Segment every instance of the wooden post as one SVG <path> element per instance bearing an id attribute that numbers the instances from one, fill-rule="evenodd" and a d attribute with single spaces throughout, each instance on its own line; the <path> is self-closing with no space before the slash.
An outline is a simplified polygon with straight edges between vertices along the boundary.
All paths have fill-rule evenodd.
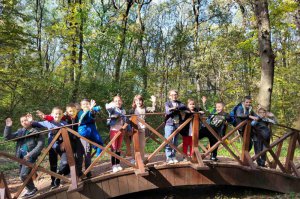
<path id="1" fill-rule="evenodd" d="M 280 142 L 277 146 L 276 152 L 275 154 L 279 159 L 280 156 L 283 144 L 283 142 Z M 276 169 L 277 165 L 276 161 L 274 160 L 273 160 L 270 165 L 270 168 L 275 169 Z"/>
<path id="2" fill-rule="evenodd" d="M 139 135 L 138 126 L 138 122 L 137 115 L 133 115 L 131 118 L 132 125 L 133 129 L 133 134 L 132 138 L 133 138 L 134 151 L 134 155 L 136 163 L 138 167 L 138 171 L 135 171 L 136 174 L 143 175 L 148 175 L 148 172 L 145 171 L 145 166 L 143 160 L 141 156 L 140 150 Z"/>
<path id="3" fill-rule="evenodd" d="M 249 120 L 248 119 L 243 135 L 243 142 L 242 149 L 241 160 L 244 166 L 245 165 L 251 166 L 248 163 L 247 154 L 246 156 L 245 151 L 249 152 L 250 144 L 251 125 L 251 121 Z"/>
<path id="4" fill-rule="evenodd" d="M 6 182 L 3 172 L 1 172 L 0 175 L 0 199 L 7 199 L 5 198 L 11 199 L 11 196 Z"/>
<path id="5" fill-rule="evenodd" d="M 202 167 L 204 167 L 204 164 L 201 155 L 199 151 L 198 145 L 199 141 L 199 129 L 200 123 L 199 114 L 195 113 L 193 116 L 193 120 L 192 137 L 192 148 L 193 154 L 191 154 L 192 159 L 192 163 L 193 162 L 197 163 L 197 166 Z"/>
<path id="6" fill-rule="evenodd" d="M 296 143 L 299 135 L 297 131 L 296 133 L 295 130 L 293 134 L 290 138 L 287 154 L 285 164 L 285 168 L 289 173 L 291 172 L 291 168 L 290 161 L 293 161 L 295 149 L 296 147 Z"/>
<path id="7" fill-rule="evenodd" d="M 76 166 L 73 152 L 68 132 L 66 128 L 62 128 L 61 131 L 66 152 L 68 164 L 69 164 L 71 177 L 71 185 L 69 189 L 69 191 L 75 189 L 77 189 L 78 185 L 78 180 L 76 172 Z"/>

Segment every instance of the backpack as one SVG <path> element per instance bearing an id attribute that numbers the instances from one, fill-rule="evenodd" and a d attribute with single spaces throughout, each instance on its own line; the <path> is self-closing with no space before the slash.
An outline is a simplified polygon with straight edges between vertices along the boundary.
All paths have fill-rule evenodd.
<path id="1" fill-rule="evenodd" d="M 230 112 L 229 114 L 231 119 L 230 125 L 231 124 L 235 127 L 237 125 L 236 116 L 236 112 L 238 108 L 238 107 L 242 105 L 242 103 L 240 103 L 235 106 L 233 108 Z"/>

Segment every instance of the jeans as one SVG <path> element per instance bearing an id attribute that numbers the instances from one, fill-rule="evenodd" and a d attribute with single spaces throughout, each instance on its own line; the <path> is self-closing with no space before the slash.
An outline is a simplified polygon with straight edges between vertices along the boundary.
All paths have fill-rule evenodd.
<path id="1" fill-rule="evenodd" d="M 31 172 L 31 168 L 24 165 L 21 165 L 20 172 L 20 177 L 23 182 L 25 181 L 29 173 Z M 34 183 L 33 182 L 32 178 L 30 178 L 30 179 L 26 185 L 26 188 L 29 190 L 27 191 L 32 191 L 35 187 Z M 32 159 L 34 158 L 30 158 L 30 161 L 28 162 L 33 163 L 36 161 L 36 158 Z"/>
<path id="2" fill-rule="evenodd" d="M 56 173 L 56 172 L 61 175 L 68 175 L 70 173 L 70 169 L 67 160 L 67 156 L 66 152 L 63 152 L 59 150 L 54 150 L 52 147 L 49 152 L 49 156 L 50 168 L 51 171 Z M 59 155 L 61 159 L 60 160 L 60 166 L 58 172 L 57 171 L 57 167 L 58 155 Z M 54 183 L 55 179 L 55 177 L 51 176 L 52 184 Z"/>
<path id="3" fill-rule="evenodd" d="M 169 144 L 167 144 L 165 148 L 165 152 L 166 156 L 167 159 L 174 158 L 175 158 L 176 154 L 176 150 L 172 148 L 171 148 Z M 166 125 L 165 128 L 165 138 L 168 139 L 168 138 L 178 127 L 178 125 L 170 126 L 171 125 Z M 176 136 L 175 135 L 171 141 L 171 143 L 175 145 L 176 147 L 178 144 L 178 133 Z"/>

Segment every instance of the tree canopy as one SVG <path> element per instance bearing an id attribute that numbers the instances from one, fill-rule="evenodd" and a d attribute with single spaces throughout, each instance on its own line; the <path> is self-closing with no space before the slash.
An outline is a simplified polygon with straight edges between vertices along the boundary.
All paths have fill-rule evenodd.
<path id="1" fill-rule="evenodd" d="M 83 98 L 93 98 L 100 105 L 110 101 L 115 94 L 122 95 L 126 107 L 130 106 L 134 95 L 142 93 L 146 98 L 153 94 L 158 97 L 158 105 L 162 107 L 167 98 L 168 89 L 177 89 L 183 102 L 189 97 L 200 101 L 202 95 L 206 95 L 211 102 L 222 100 L 227 104 L 228 110 L 236 104 L 246 95 L 251 95 L 258 100 L 261 79 L 262 63 L 257 5 L 259 1 L 249 0 L 94 0 L 38 0 L 34 1 L 2 0 L 0 4 L 0 102 L 1 120 L 8 116 L 17 117 L 25 113 L 39 109 L 48 112 L 55 106 L 63 107 L 70 102 L 76 102 Z M 272 84 L 271 110 L 278 118 L 281 123 L 291 124 L 298 118 L 300 103 L 300 41 L 300 0 L 269 0 L 267 12 L 270 24 L 270 44 L 274 59 L 274 80 Z"/>

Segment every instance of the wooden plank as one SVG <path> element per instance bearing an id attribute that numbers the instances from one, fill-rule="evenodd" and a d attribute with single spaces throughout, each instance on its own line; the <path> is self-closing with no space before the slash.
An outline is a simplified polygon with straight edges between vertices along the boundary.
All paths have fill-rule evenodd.
<path id="1" fill-rule="evenodd" d="M 7 181 L 6 183 L 5 177 L 2 171 L 0 174 L 0 198 L 3 199 L 7 198 L 10 199 L 12 198 L 10 192 L 8 188 Z"/>
<path id="2" fill-rule="evenodd" d="M 192 161 L 195 162 L 196 162 L 201 165 L 203 164 L 202 158 L 200 156 L 200 160 L 197 156 L 197 154 L 195 154 L 195 150 L 197 149 L 198 153 L 200 153 L 198 148 L 199 144 L 199 126 L 200 121 L 199 114 L 194 114 L 193 117 L 193 121 L 192 125 L 193 123 L 192 130 L 192 140 L 193 154 L 191 154 L 192 158 Z"/>
<path id="3" fill-rule="evenodd" d="M 282 150 L 283 142 L 280 142 L 277 146 L 277 148 L 275 154 L 277 157 L 281 157 L 280 156 Z M 274 161 L 276 160 L 273 160 L 270 165 L 270 168 L 275 169 L 276 169 L 277 165 L 278 164 Z"/>
<path id="4" fill-rule="evenodd" d="M 97 196 L 100 198 L 104 198 L 104 199 L 108 198 L 108 194 L 104 191 L 102 187 L 102 183 L 100 182 L 96 183 L 90 183 L 89 186 L 90 192 L 92 196 Z M 92 198 L 94 197 L 90 197 Z"/>
<path id="5" fill-rule="evenodd" d="M 300 173 L 297 169 L 297 168 L 293 162 L 294 161 L 290 161 L 290 165 L 293 171 L 297 177 L 300 177 Z"/>
<path id="6" fill-rule="evenodd" d="M 291 169 L 290 162 L 293 161 L 295 151 L 296 147 L 296 143 L 299 135 L 298 132 L 294 132 L 294 133 L 295 134 L 291 135 L 289 143 L 288 148 L 285 164 L 285 169 L 288 171 L 286 172 L 291 172 Z"/>
<path id="7" fill-rule="evenodd" d="M 222 139 L 214 130 L 202 117 L 202 122 L 205 126 L 210 132 L 218 141 L 215 145 L 211 147 L 208 151 L 212 151 L 217 148 L 221 143 L 225 148 L 233 157 L 239 164 L 243 164 L 241 160 L 240 160 L 238 156 L 235 155 L 233 151 L 229 148 L 225 142 L 225 139 Z M 224 138 L 227 136 L 222 137 Z"/>
<path id="8" fill-rule="evenodd" d="M 87 173 L 89 173 L 96 164 L 105 153 L 106 152 L 110 149 L 111 146 L 115 141 L 122 133 L 122 132 L 120 129 L 115 136 L 113 138 L 101 152 L 98 157 L 95 158 L 95 159 L 87 169 L 85 170 L 84 174 L 86 177 Z M 126 126 L 128 125 L 127 123 Z M 123 128 L 125 125 L 122 127 Z"/>
<path id="9" fill-rule="evenodd" d="M 56 194 L 56 199 L 64 199 L 68 198 L 66 191 L 61 192 Z"/>
<path id="10" fill-rule="evenodd" d="M 127 181 L 129 193 L 138 192 L 139 190 L 138 180 L 138 176 L 134 175 L 128 175 L 126 179 L 127 179 Z"/>
<path id="11" fill-rule="evenodd" d="M 145 166 L 142 158 L 140 152 L 139 134 L 138 127 L 138 116 L 134 115 L 131 118 L 133 129 L 133 135 L 134 151 L 135 155 L 134 155 L 137 166 L 140 174 L 144 174 L 146 173 L 145 168 Z"/>
<path id="12" fill-rule="evenodd" d="M 115 177 L 110 179 L 109 178 L 108 182 L 110 190 L 110 197 L 114 197 L 119 196 L 120 192 L 119 189 L 119 182 L 117 177 Z"/>
<path id="13" fill-rule="evenodd" d="M 111 192 L 110 187 L 108 181 L 104 180 L 106 181 L 102 181 L 101 183 L 102 189 L 109 199 L 111 196 Z M 99 184 L 98 182 L 97 184 Z"/>
<path id="14" fill-rule="evenodd" d="M 68 192 L 67 194 L 67 198 L 70 199 L 81 199 L 81 194 L 79 192 L 73 191 L 75 192 Z"/>
<path id="15" fill-rule="evenodd" d="M 4 152 L 0 152 L 0 156 L 2 156 L 12 160 L 18 163 L 29 167 L 32 168 L 34 167 L 34 164 L 26 161 L 23 159 L 18 158 L 9 154 Z M 64 176 L 58 174 L 51 171 L 48 171 L 48 170 L 44 168 L 39 166 L 37 170 L 43 172 L 60 179 L 68 183 L 70 182 L 70 180 Z"/>
<path id="16" fill-rule="evenodd" d="M 267 147 L 264 149 L 259 153 L 252 157 L 253 160 L 255 160 L 260 156 L 271 149 L 277 145 L 282 142 L 294 133 L 295 132 L 290 132 L 288 133 L 287 133 L 275 141 L 268 146 L 270 147 Z"/>
<path id="17" fill-rule="evenodd" d="M 177 168 L 173 170 L 174 180 L 174 185 L 177 186 L 181 186 L 186 184 L 186 178 L 187 172 L 187 168 Z"/>
<path id="18" fill-rule="evenodd" d="M 192 118 L 187 119 L 184 123 L 179 126 L 167 139 L 154 129 L 148 124 L 143 120 L 139 118 L 137 118 L 139 122 L 140 122 L 144 125 L 151 131 L 156 134 L 159 138 L 163 140 L 163 142 L 153 153 L 148 156 L 147 160 L 145 160 L 145 162 L 149 162 L 155 155 L 165 147 L 165 145 L 169 144 L 171 148 L 172 148 L 182 155 L 187 158 L 187 155 L 185 154 L 176 147 L 171 141 L 182 129 L 186 125 L 190 122 Z"/>
<path id="19" fill-rule="evenodd" d="M 61 132 L 63 139 L 63 144 L 64 142 L 67 158 L 67 160 L 70 168 L 71 180 L 71 185 L 69 189 L 70 190 L 79 188 L 78 187 L 78 180 L 76 172 L 76 167 L 75 162 L 74 155 L 70 141 L 69 135 L 67 130 L 65 129 L 67 128 L 63 128 L 62 127 Z"/>
<path id="20" fill-rule="evenodd" d="M 283 173 L 286 173 L 287 172 L 285 168 L 282 164 L 279 159 L 272 150 L 271 148 L 269 151 L 274 160 L 278 165 Z"/>
<path id="21" fill-rule="evenodd" d="M 244 151 L 244 155 L 247 162 L 247 166 L 248 164 L 252 169 L 256 169 L 256 165 L 252 162 L 254 161 L 252 160 L 250 155 L 248 151 Z"/>
<path id="22" fill-rule="evenodd" d="M 93 194 L 96 194 L 92 192 L 91 193 L 90 186 L 92 183 L 86 183 L 81 186 L 83 186 L 81 191 L 79 191 L 81 198 L 82 199 L 89 199 L 93 197 Z"/>
<path id="23" fill-rule="evenodd" d="M 139 191 L 149 190 L 148 183 L 148 181 L 142 176 L 137 176 L 138 178 L 138 187 Z"/>
<path id="24" fill-rule="evenodd" d="M 119 186 L 119 191 L 120 195 L 124 195 L 129 193 L 128 187 L 127 176 L 120 176 L 119 178 L 118 176 Z"/>
<path id="25" fill-rule="evenodd" d="M 105 147 L 102 146 L 80 135 L 75 131 L 69 128 L 67 128 L 69 132 L 78 137 L 99 148 L 101 148 L 103 151 Z M 129 161 L 122 157 L 117 155 L 116 153 L 112 152 L 109 150 L 108 150 L 105 152 L 112 156 L 118 159 L 122 162 L 126 164 L 127 166 L 136 168 L 136 166 Z"/>
<path id="26" fill-rule="evenodd" d="M 247 121 L 247 124 L 244 131 L 243 136 L 243 143 L 242 147 L 241 160 L 243 165 L 249 165 L 247 159 L 245 152 L 249 152 L 250 141 L 251 127 L 251 122 L 249 121 Z"/>

